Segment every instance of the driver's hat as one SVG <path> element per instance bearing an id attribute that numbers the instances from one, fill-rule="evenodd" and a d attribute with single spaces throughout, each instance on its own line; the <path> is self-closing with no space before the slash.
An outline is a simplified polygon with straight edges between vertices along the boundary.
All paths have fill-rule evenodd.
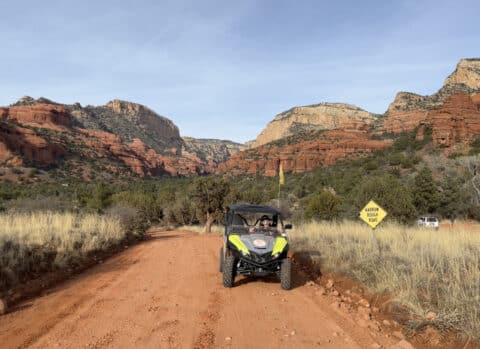
<path id="1" fill-rule="evenodd" d="M 260 219 L 260 220 L 262 223 L 265 222 L 270 222 L 271 220 L 269 216 L 265 215 L 263 215 Z"/>

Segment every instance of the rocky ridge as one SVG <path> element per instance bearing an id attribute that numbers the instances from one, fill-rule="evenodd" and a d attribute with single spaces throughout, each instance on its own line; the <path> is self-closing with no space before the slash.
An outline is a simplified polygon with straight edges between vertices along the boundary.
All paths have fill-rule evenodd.
<path id="1" fill-rule="evenodd" d="M 183 137 L 183 143 L 182 154 L 189 154 L 197 157 L 201 160 L 213 166 L 217 165 L 228 160 L 233 154 L 246 149 L 247 146 L 227 140 L 209 139 L 198 139 L 190 137 Z"/>
<path id="2" fill-rule="evenodd" d="M 455 71 L 446 79 L 442 88 L 432 95 L 424 96 L 408 92 L 400 92 L 396 95 L 395 99 L 389 106 L 385 114 L 384 124 L 379 128 L 378 132 L 391 132 L 395 133 L 404 132 L 411 132 L 427 117 L 427 112 L 434 109 L 441 108 L 445 101 L 455 94 L 463 94 L 474 95 L 480 92 L 480 59 L 462 59 L 458 64 Z"/>
<path id="3" fill-rule="evenodd" d="M 480 58 L 474 58 L 470 59 L 462 59 L 458 64 L 455 70 L 445 81 L 444 85 L 453 85 L 462 84 L 471 89 L 476 90 L 480 89 Z"/>
<path id="4" fill-rule="evenodd" d="M 392 140 L 373 140 L 369 138 L 369 133 L 366 129 L 356 130 L 351 129 L 347 130 L 336 129 L 316 133 L 315 139 L 284 145 L 265 145 L 235 154 L 227 162 L 220 164 L 217 171 L 221 173 L 227 173 L 235 175 L 260 173 L 266 176 L 274 176 L 278 174 L 278 170 L 281 163 L 285 172 L 301 173 L 312 170 L 318 167 L 332 165 L 340 158 L 357 158 L 365 156 L 376 150 L 383 149 L 392 145 Z"/>
<path id="5" fill-rule="evenodd" d="M 328 130 L 341 128 L 345 126 L 352 127 L 373 123 L 377 116 L 353 105 L 337 103 L 323 103 L 314 105 L 295 107 L 276 116 L 257 137 L 251 146 L 257 147 L 301 132 L 315 130 Z"/>
<path id="6" fill-rule="evenodd" d="M 151 148 L 160 153 L 174 153 L 178 155 L 183 143 L 177 126 L 169 119 L 159 115 L 145 106 L 135 103 L 118 100 L 113 100 L 102 106 L 90 106 L 83 107 L 78 104 L 67 106 L 71 113 L 76 119 L 82 128 L 98 130 L 112 133 L 121 136 L 124 140 L 132 142 L 135 139 L 140 139 Z"/>
<path id="7" fill-rule="evenodd" d="M 212 173 L 215 165 L 240 149 L 240 145 L 229 141 L 182 139 L 177 126 L 170 120 L 139 104 L 116 100 L 111 101 L 104 106 L 89 106 L 83 107 L 78 103 L 71 105 L 62 105 L 43 98 L 36 100 L 30 97 L 24 97 L 9 107 L 0 107 L 0 161 L 4 166 L 25 167 L 51 166 L 68 169 L 67 175 L 74 175 L 88 179 L 100 174 L 111 176 L 124 175 L 129 176 L 133 174 L 140 176 L 175 175 L 183 176 Z"/>
<path id="8" fill-rule="evenodd" d="M 253 149 L 236 154 L 218 168 L 218 173 L 262 173 L 268 176 L 277 175 L 280 162 L 286 172 L 302 172 L 333 163 L 339 159 L 363 156 L 373 151 L 387 147 L 391 144 L 391 140 L 379 141 L 386 134 L 392 137 L 404 132 L 417 132 L 417 139 L 422 139 L 427 129 L 432 131 L 432 142 L 435 147 L 443 149 L 445 154 L 467 151 L 471 143 L 480 136 L 480 59 L 462 59 L 455 70 L 448 78 L 440 90 L 428 97 L 408 92 L 399 92 L 394 100 L 383 115 L 376 115 L 350 105 L 326 103 L 303 107 L 296 107 L 276 116 L 261 133 L 253 144 Z M 318 130 L 329 130 L 324 132 Z"/>

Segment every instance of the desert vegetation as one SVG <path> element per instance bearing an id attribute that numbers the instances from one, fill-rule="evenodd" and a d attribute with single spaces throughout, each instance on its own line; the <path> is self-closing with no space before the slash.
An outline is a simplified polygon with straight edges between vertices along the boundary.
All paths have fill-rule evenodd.
<path id="1" fill-rule="evenodd" d="M 426 130 L 423 141 L 416 140 L 415 132 L 397 135 L 392 147 L 374 153 L 364 158 L 343 160 L 331 166 L 319 168 L 305 173 L 286 173 L 286 183 L 282 188 L 280 205 L 286 216 L 295 223 L 311 219 L 330 220 L 356 219 L 358 211 L 372 198 L 389 212 L 387 220 L 411 224 L 418 215 L 434 215 L 446 219 L 480 219 L 479 175 L 477 169 L 480 165 L 479 154 L 445 157 L 439 150 L 432 147 L 430 130 Z M 218 223 L 221 219 L 221 207 L 236 202 L 278 205 L 278 178 L 259 175 L 209 176 L 197 178 L 183 178 L 161 177 L 145 179 L 119 178 L 111 181 L 99 180 L 85 182 L 72 176 L 59 180 L 54 183 L 40 181 L 28 184 L 0 182 L 0 210 L 8 210 L 12 208 L 23 211 L 37 210 L 41 208 L 52 210 L 101 213 L 115 205 L 134 207 L 146 223 L 153 224 L 159 223 L 172 226 L 202 224 L 213 219 Z M 216 199 L 213 211 L 202 205 L 212 188 L 218 190 L 221 197 Z M 378 137 L 393 137 L 387 134 Z"/>
<path id="2" fill-rule="evenodd" d="M 0 214 L 0 292 L 27 280 L 48 272 L 69 269 L 75 269 L 83 264 L 87 258 L 98 252 L 107 250 L 135 236 L 129 231 L 119 215 L 109 214 L 101 216 L 97 214 L 82 214 L 51 212 L 16 213 Z"/>
<path id="3" fill-rule="evenodd" d="M 417 328 L 427 325 L 432 325 L 442 329 L 453 329 L 469 337 L 480 340 L 480 226 L 472 227 L 456 224 L 437 231 L 393 224 L 380 225 L 374 237 L 370 228 L 361 222 L 317 222 L 313 221 L 295 227 L 290 235 L 293 248 L 297 251 L 309 252 L 316 260 L 322 270 L 340 273 L 360 281 L 377 292 L 387 294 L 407 309 L 411 316 L 405 325 Z"/>

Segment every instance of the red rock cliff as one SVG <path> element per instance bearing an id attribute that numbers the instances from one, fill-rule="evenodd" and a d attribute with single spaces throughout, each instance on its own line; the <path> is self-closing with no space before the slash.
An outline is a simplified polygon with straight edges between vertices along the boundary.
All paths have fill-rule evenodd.
<path id="1" fill-rule="evenodd" d="M 441 107 L 428 111 L 425 120 L 422 124 L 431 126 L 433 145 L 445 148 L 447 152 L 451 152 L 449 148 L 459 145 L 468 146 L 475 138 L 480 137 L 480 104 L 479 95 L 475 95 L 471 96 L 465 93 L 459 93 L 450 96 Z"/>
<path id="2" fill-rule="evenodd" d="M 285 172 L 299 173 L 309 171 L 321 166 L 332 165 L 339 159 L 350 158 L 357 158 L 365 155 L 373 151 L 382 149 L 391 145 L 391 141 L 387 140 L 373 140 L 369 139 L 369 133 L 365 130 L 338 130 L 325 131 L 317 140 L 306 141 L 284 146 L 263 146 L 235 154 L 232 158 L 218 167 L 218 173 L 226 173 L 237 174 L 249 173 L 247 174 L 263 173 L 267 176 L 274 176 L 278 174 L 279 166 L 281 162 Z"/>
<path id="3" fill-rule="evenodd" d="M 207 173 L 214 170 L 207 164 L 196 157 L 169 156 L 158 153 L 144 144 L 139 138 L 129 142 L 125 141 L 118 135 L 107 132 L 82 128 L 74 126 L 74 119 L 67 108 L 61 105 L 41 103 L 0 108 L 0 163 L 21 166 L 26 161 L 42 164 L 49 164 L 72 158 L 81 159 L 77 166 L 83 167 L 82 161 L 105 161 L 112 172 L 118 173 L 118 166 L 126 166 L 131 172 L 141 176 L 151 176 L 164 174 L 177 175 L 187 175 Z M 127 106 L 121 112 L 127 112 L 135 116 L 135 109 L 128 109 L 129 104 L 117 104 L 111 104 L 112 109 Z M 178 135 L 178 129 L 170 122 L 167 126 L 168 132 L 175 131 Z M 41 129 L 49 129 L 50 133 L 46 137 Z M 131 104 L 141 109 L 142 116 L 148 112 L 137 105 Z"/>
<path id="4" fill-rule="evenodd" d="M 47 104 L 38 104 L 30 106 L 16 106 L 8 108 L 2 108 L 0 112 L 0 118 L 18 123 L 27 126 L 50 129 L 58 131 L 67 131 L 73 125 L 73 119 L 67 109 L 62 106 Z"/>

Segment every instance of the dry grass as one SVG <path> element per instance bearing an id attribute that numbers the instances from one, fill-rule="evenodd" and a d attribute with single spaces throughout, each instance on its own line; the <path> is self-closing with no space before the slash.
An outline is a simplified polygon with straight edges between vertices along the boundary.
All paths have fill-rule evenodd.
<path id="1" fill-rule="evenodd" d="M 117 216 L 100 216 L 95 214 L 81 215 L 66 213 L 39 212 L 41 213 L 13 213 L 0 215 L 0 292 L 18 283 L 43 273 L 66 268 L 74 268 L 82 263 L 83 258 L 94 252 L 106 250 L 126 238 L 127 233 Z"/>
<path id="2" fill-rule="evenodd" d="M 409 308 L 415 320 L 412 324 L 420 325 L 426 324 L 425 315 L 431 310 L 439 316 L 433 321 L 435 326 L 453 328 L 475 339 L 480 339 L 480 228 L 457 223 L 453 228 L 445 227 L 438 231 L 390 224 L 381 225 L 377 230 L 374 239 L 371 228 L 360 222 L 344 222 L 340 223 L 312 222 L 297 226 L 290 234 L 292 245 L 296 251 L 313 251 L 319 254 L 322 269 L 342 273 L 361 281 L 378 292 L 387 292 Z"/>
<path id="3" fill-rule="evenodd" d="M 175 229 L 178 230 L 182 230 L 195 232 L 200 234 L 204 234 L 205 232 L 205 225 L 185 225 L 187 226 L 182 226 Z M 216 234 L 221 234 L 223 233 L 225 229 L 223 225 L 212 225 L 211 229 L 211 233 Z"/>

